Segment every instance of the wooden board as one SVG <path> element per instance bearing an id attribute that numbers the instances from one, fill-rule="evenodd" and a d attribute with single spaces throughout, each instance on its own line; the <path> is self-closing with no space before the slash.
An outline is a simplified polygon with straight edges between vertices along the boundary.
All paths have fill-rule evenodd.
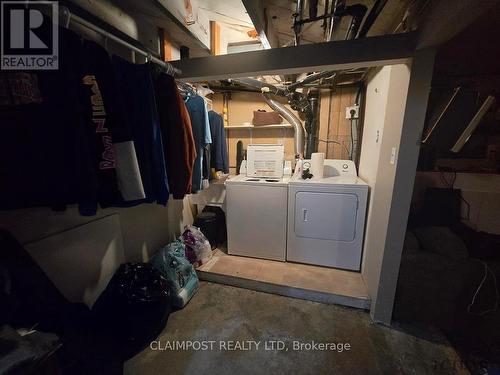
<path id="1" fill-rule="evenodd" d="M 282 262 L 228 255 L 217 249 L 212 260 L 197 269 L 200 279 L 255 290 L 325 303 L 338 304 L 365 309 L 369 309 L 370 301 L 367 290 L 360 273 L 331 268 L 286 262 Z"/>
<path id="2" fill-rule="evenodd" d="M 353 86 L 343 86 L 332 92 L 328 90 L 322 90 L 320 100 L 319 138 L 318 151 L 326 153 L 326 158 L 333 159 L 349 159 L 349 150 L 351 139 L 350 121 L 345 116 L 345 107 L 354 105 L 356 95 L 358 88 Z M 240 139 L 246 148 L 248 144 L 257 143 L 283 143 L 285 147 L 285 160 L 294 160 L 294 129 L 237 129 L 226 129 L 229 155 L 230 173 L 235 173 L 236 157 L 236 144 Z M 238 126 L 243 124 L 252 122 L 253 112 L 259 109 L 270 110 L 259 93 L 236 92 L 231 94 L 228 107 L 229 128 L 232 124 Z M 222 114 L 222 94 L 214 94 L 213 99 L 213 110 Z M 323 142 L 331 140 L 342 143 Z M 284 98 L 282 103 L 289 107 Z"/>

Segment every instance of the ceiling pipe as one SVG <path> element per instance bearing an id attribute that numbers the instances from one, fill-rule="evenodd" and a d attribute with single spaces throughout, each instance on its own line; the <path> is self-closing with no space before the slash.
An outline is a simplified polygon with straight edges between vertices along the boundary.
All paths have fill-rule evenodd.
<path id="1" fill-rule="evenodd" d="M 309 109 L 306 113 L 306 121 L 305 126 L 307 134 L 306 141 L 305 155 L 303 156 L 307 159 L 310 159 L 312 153 L 317 151 L 318 147 L 319 117 L 319 89 L 310 89 L 307 96 L 307 99 L 309 103 Z"/>
<path id="2" fill-rule="evenodd" d="M 283 89 L 271 84 L 260 81 L 256 79 L 250 78 L 239 78 L 235 79 L 231 79 L 230 81 L 233 82 L 241 84 L 241 85 L 249 87 L 258 89 L 260 92 L 263 88 L 267 88 L 270 93 L 277 95 L 285 96 L 287 92 Z"/>
<path id="3" fill-rule="evenodd" d="M 323 71 L 325 72 L 314 73 L 309 75 L 303 79 L 291 84 L 287 86 L 287 91 L 291 92 L 298 88 L 310 83 L 314 82 L 322 78 L 326 78 L 336 74 L 335 72 L 329 71 Z"/>

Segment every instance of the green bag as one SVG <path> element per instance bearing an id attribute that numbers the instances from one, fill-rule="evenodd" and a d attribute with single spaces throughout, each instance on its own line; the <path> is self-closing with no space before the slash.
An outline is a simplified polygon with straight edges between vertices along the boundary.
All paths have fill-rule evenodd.
<path id="1" fill-rule="evenodd" d="M 180 240 L 176 240 L 160 249 L 151 260 L 150 262 L 155 268 L 159 270 L 162 275 L 167 281 L 171 291 L 172 301 L 172 305 L 176 307 L 181 308 L 185 306 L 196 292 L 199 286 L 199 281 L 193 266 L 188 260 L 185 255 L 185 244 Z"/>

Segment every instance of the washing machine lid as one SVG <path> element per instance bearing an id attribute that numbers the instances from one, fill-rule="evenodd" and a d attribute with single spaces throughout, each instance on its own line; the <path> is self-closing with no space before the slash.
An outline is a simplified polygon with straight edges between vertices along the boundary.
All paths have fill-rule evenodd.
<path id="1" fill-rule="evenodd" d="M 350 187 L 369 186 L 363 180 L 356 176 L 339 176 L 327 177 L 320 179 L 308 179 L 304 180 L 299 176 L 295 176 L 290 180 L 289 185 L 299 186 L 308 186 L 313 187 L 320 186 L 324 186 L 341 185 L 346 187 Z"/>
<path id="2" fill-rule="evenodd" d="M 287 186 L 291 177 L 286 176 L 281 178 L 261 178 L 249 177 L 241 174 L 236 176 L 229 176 L 225 182 L 226 185 L 244 185 L 249 186 L 247 185 L 264 186 Z"/>

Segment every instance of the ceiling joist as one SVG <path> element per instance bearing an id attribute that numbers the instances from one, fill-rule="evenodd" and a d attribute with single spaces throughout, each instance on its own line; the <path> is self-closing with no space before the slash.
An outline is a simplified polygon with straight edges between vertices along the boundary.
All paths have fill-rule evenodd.
<path id="1" fill-rule="evenodd" d="M 174 66 L 182 70 L 181 80 L 192 82 L 274 74 L 288 74 L 308 71 L 331 70 L 340 70 L 406 63 L 410 61 L 415 49 L 416 39 L 416 33 L 399 34 L 342 41 L 336 41 L 240 53 L 236 54 L 195 58 L 173 62 Z"/>

